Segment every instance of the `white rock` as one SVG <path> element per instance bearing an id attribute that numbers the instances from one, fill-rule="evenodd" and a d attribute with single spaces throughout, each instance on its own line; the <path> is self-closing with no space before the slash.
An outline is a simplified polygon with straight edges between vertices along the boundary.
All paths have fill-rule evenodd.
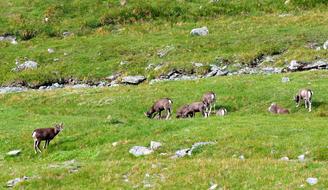
<path id="1" fill-rule="evenodd" d="M 112 145 L 114 147 L 116 147 L 118 144 L 118 142 L 113 142 Z"/>
<path id="2" fill-rule="evenodd" d="M 239 158 L 241 160 L 245 160 L 245 159 L 244 155 L 240 155 Z"/>
<path id="3" fill-rule="evenodd" d="M 223 116 L 227 115 L 227 110 L 224 108 L 220 108 L 216 113 L 217 116 Z"/>
<path id="4" fill-rule="evenodd" d="M 309 177 L 311 178 L 307 178 L 306 182 L 310 185 L 314 185 L 318 183 L 318 179 L 317 178 Z"/>
<path id="5" fill-rule="evenodd" d="M 17 87 L 0 87 L 0 94 L 11 93 L 20 92 L 27 91 L 27 88 Z"/>
<path id="6" fill-rule="evenodd" d="M 50 54 L 55 52 L 54 49 L 50 48 L 49 47 L 47 51 L 49 52 L 47 53 L 51 53 Z"/>
<path id="7" fill-rule="evenodd" d="M 305 155 L 303 154 L 298 156 L 298 160 L 302 162 L 305 161 Z"/>
<path id="8" fill-rule="evenodd" d="M 201 28 L 196 28 L 191 30 L 190 34 L 194 36 L 205 36 L 209 34 L 209 31 L 207 27 L 203 27 Z"/>
<path id="9" fill-rule="evenodd" d="M 128 84 L 138 84 L 144 81 L 145 79 L 146 81 L 146 77 L 140 75 L 138 76 L 127 76 L 122 78 L 122 82 Z"/>
<path id="10" fill-rule="evenodd" d="M 207 190 L 215 190 L 218 186 L 218 184 L 215 184 L 211 185 L 211 187 Z"/>
<path id="11" fill-rule="evenodd" d="M 280 158 L 281 161 L 289 161 L 289 159 L 286 155 L 285 157 Z"/>
<path id="12" fill-rule="evenodd" d="M 16 67 L 11 70 L 15 71 L 20 71 L 30 69 L 36 69 L 38 65 L 39 64 L 33 61 L 27 60 L 29 61 L 26 61 L 22 64 L 18 64 L 20 63 L 16 62 Z"/>
<path id="13" fill-rule="evenodd" d="M 156 150 L 162 146 L 162 144 L 160 142 L 152 141 L 150 143 L 150 149 L 152 150 Z"/>
<path id="14" fill-rule="evenodd" d="M 328 40 L 323 44 L 323 47 L 326 51 L 328 48 Z"/>
<path id="15" fill-rule="evenodd" d="M 122 61 L 121 60 L 120 65 L 126 65 L 130 62 L 126 61 Z"/>
<path id="16" fill-rule="evenodd" d="M 21 150 L 13 150 L 9 152 L 6 154 L 9 156 L 18 156 L 21 152 Z"/>
<path id="17" fill-rule="evenodd" d="M 154 151 L 146 147 L 140 146 L 135 146 L 133 147 L 129 150 L 129 153 L 133 154 L 135 156 L 149 155 L 150 154 Z"/>
<path id="18" fill-rule="evenodd" d="M 18 183 L 22 182 L 29 179 L 29 177 L 25 176 L 22 178 L 16 178 L 12 180 L 9 180 L 7 183 L 7 187 L 13 187 Z"/>
<path id="19" fill-rule="evenodd" d="M 198 67 L 203 67 L 205 65 L 202 63 L 193 63 L 193 66 Z"/>

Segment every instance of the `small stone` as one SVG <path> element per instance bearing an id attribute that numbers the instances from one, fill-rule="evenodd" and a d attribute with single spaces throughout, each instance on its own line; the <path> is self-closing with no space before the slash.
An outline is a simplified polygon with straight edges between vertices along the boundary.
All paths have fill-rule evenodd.
<path id="1" fill-rule="evenodd" d="M 289 159 L 286 155 L 285 157 L 280 158 L 281 161 L 289 161 Z"/>
<path id="2" fill-rule="evenodd" d="M 31 69 L 36 69 L 38 65 L 38 63 L 28 60 L 30 61 L 26 61 L 22 64 L 18 64 L 20 63 L 16 62 L 16 67 L 11 70 L 18 72 L 19 71 L 21 71 L 30 69 L 33 70 Z"/>
<path id="3" fill-rule="evenodd" d="M 162 146 L 162 144 L 160 142 L 152 141 L 150 143 L 150 149 L 152 150 L 156 150 Z"/>
<path id="4" fill-rule="evenodd" d="M 113 142 L 112 145 L 114 147 L 116 147 L 118 144 L 118 142 Z"/>
<path id="5" fill-rule="evenodd" d="M 67 37 L 73 35 L 71 34 L 73 33 L 69 32 L 65 31 L 67 32 L 63 32 L 62 36 L 63 34 L 63 37 Z"/>
<path id="6" fill-rule="evenodd" d="M 328 48 L 328 39 L 323 45 L 323 49 L 327 50 Z"/>
<path id="7" fill-rule="evenodd" d="M 186 148 L 188 149 L 183 149 L 176 151 L 174 156 L 170 157 L 173 158 L 180 158 L 185 156 L 189 154 L 188 153 L 190 150 L 190 148 Z"/>
<path id="8" fill-rule="evenodd" d="M 130 153 L 137 157 L 137 156 L 148 155 L 152 153 L 154 151 L 146 147 L 140 146 L 135 146 L 133 147 L 129 150 L 129 154 Z"/>
<path id="9" fill-rule="evenodd" d="M 318 183 L 318 179 L 317 178 L 309 177 L 311 178 L 307 178 L 306 182 L 310 185 L 314 185 Z"/>
<path id="10" fill-rule="evenodd" d="M 166 46 L 166 47 L 158 52 L 157 55 L 161 58 L 165 56 L 170 52 L 175 49 L 174 48 L 173 46 Z"/>
<path id="11" fill-rule="evenodd" d="M 207 190 L 215 190 L 218 186 L 218 184 L 212 184 L 210 188 Z"/>
<path id="12" fill-rule="evenodd" d="M 244 155 L 240 155 L 239 158 L 241 160 L 245 160 L 245 159 Z"/>
<path id="13" fill-rule="evenodd" d="M 144 81 L 145 79 L 146 81 L 146 77 L 140 75 L 138 76 L 127 76 L 122 78 L 122 82 L 127 84 L 131 84 L 135 85 L 140 83 Z"/>
<path id="14" fill-rule="evenodd" d="M 49 50 L 47 50 L 49 54 L 56 52 L 53 50 L 55 49 L 49 48 L 47 49 Z"/>
<path id="15" fill-rule="evenodd" d="M 9 156 L 18 156 L 21 152 L 21 150 L 13 150 L 9 152 L 6 154 Z"/>
<path id="16" fill-rule="evenodd" d="M 305 161 L 305 155 L 303 154 L 298 156 L 298 160 L 302 162 Z"/>
<path id="17" fill-rule="evenodd" d="M 291 80 L 287 77 L 282 77 L 282 82 L 285 83 L 289 82 Z"/>
<path id="18" fill-rule="evenodd" d="M 7 183 L 7 187 L 13 187 L 17 184 L 26 180 L 29 180 L 29 177 L 25 176 L 21 178 L 16 178 L 12 180 L 9 180 Z"/>
<path id="19" fill-rule="evenodd" d="M 198 67 L 203 67 L 205 65 L 202 63 L 193 63 L 193 66 Z"/>
<path id="20" fill-rule="evenodd" d="M 209 34 L 209 31 L 207 27 L 203 27 L 201 28 L 196 28 L 191 30 L 190 34 L 193 36 L 205 36 Z"/>
<path id="21" fill-rule="evenodd" d="M 293 60 L 292 60 L 289 65 L 288 68 L 289 70 L 293 71 L 298 70 L 301 65 L 297 62 L 299 61 Z"/>

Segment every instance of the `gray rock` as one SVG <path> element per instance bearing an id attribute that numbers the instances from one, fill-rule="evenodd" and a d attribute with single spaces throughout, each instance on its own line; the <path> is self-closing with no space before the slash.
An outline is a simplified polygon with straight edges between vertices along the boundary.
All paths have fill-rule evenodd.
<path id="1" fill-rule="evenodd" d="M 282 77 L 282 82 L 285 83 L 289 82 L 290 81 L 289 77 Z"/>
<path id="2" fill-rule="evenodd" d="M 24 181 L 31 179 L 30 178 L 26 176 L 25 176 L 21 178 L 16 178 L 8 181 L 7 183 L 7 187 L 13 187 L 17 184 Z"/>
<path id="3" fill-rule="evenodd" d="M 227 115 L 227 110 L 224 108 L 220 108 L 216 113 L 217 116 L 223 116 Z"/>
<path id="4" fill-rule="evenodd" d="M 6 154 L 9 156 L 18 156 L 21 152 L 21 150 L 13 150 L 9 152 Z"/>
<path id="5" fill-rule="evenodd" d="M 183 149 L 176 151 L 174 156 L 170 157 L 174 159 L 175 158 L 180 158 L 185 156 L 189 154 L 188 153 L 190 150 L 190 148 L 186 148 L 188 149 Z"/>
<path id="6" fill-rule="evenodd" d="M 323 45 L 323 49 L 327 50 L 328 48 L 328 39 Z"/>
<path id="7" fill-rule="evenodd" d="M 16 67 L 11 70 L 18 72 L 19 71 L 21 71 L 30 69 L 32 70 L 37 68 L 38 64 L 38 63 L 33 61 L 27 60 L 29 61 L 26 61 L 22 64 L 18 64 L 20 63 L 16 62 Z"/>
<path id="8" fill-rule="evenodd" d="M 218 184 L 212 184 L 208 190 L 215 190 L 218 186 Z"/>
<path id="9" fill-rule="evenodd" d="M 173 46 L 166 46 L 166 47 L 158 52 L 157 55 L 161 58 L 165 56 L 170 52 L 175 49 L 174 48 Z"/>
<path id="10" fill-rule="evenodd" d="M 154 151 L 146 147 L 140 146 L 135 146 L 133 147 L 129 150 L 129 153 L 133 154 L 135 156 L 139 156 L 148 155 L 152 153 Z"/>
<path id="11" fill-rule="evenodd" d="M 205 36 L 209 34 L 209 31 L 207 27 L 203 27 L 201 28 L 196 28 L 191 30 L 190 34 L 193 36 Z"/>
<path id="12" fill-rule="evenodd" d="M 87 84 L 77 84 L 75 85 L 70 86 L 70 87 L 75 89 L 88 88 L 91 86 Z"/>
<path id="13" fill-rule="evenodd" d="M 282 72 L 282 68 L 267 67 L 263 68 L 262 67 L 262 71 L 266 74 L 272 74 L 281 73 Z"/>
<path id="14" fill-rule="evenodd" d="M 122 75 L 119 73 L 115 73 L 117 74 L 114 74 L 105 78 L 106 80 L 110 81 L 110 82 L 115 80 Z"/>
<path id="15" fill-rule="evenodd" d="M 17 37 L 8 35 L 6 36 L 0 36 L 0 41 L 6 41 L 10 42 L 10 43 L 15 45 L 18 44 L 16 40 L 16 38 Z"/>
<path id="16" fill-rule="evenodd" d="M 301 68 L 304 70 L 319 69 L 327 69 L 328 65 L 328 62 L 323 60 L 320 60 L 316 61 L 307 65 Z"/>
<path id="17" fill-rule="evenodd" d="M 152 141 L 150 143 L 150 149 L 152 150 L 156 150 L 162 146 L 162 144 L 160 142 Z"/>
<path id="18" fill-rule="evenodd" d="M 318 183 L 318 179 L 317 178 L 309 177 L 311 178 L 307 178 L 306 182 L 310 185 L 314 185 Z"/>
<path id="19" fill-rule="evenodd" d="M 67 32 L 63 32 L 62 36 L 63 34 L 63 37 L 68 37 L 72 35 L 74 33 L 69 32 L 65 31 Z"/>
<path id="20" fill-rule="evenodd" d="M 239 158 L 241 160 L 245 160 L 245 159 L 244 155 L 240 155 Z"/>
<path id="21" fill-rule="evenodd" d="M 301 66 L 301 64 L 299 64 L 296 60 L 292 60 L 288 66 L 287 68 L 292 71 L 294 71 L 298 70 Z"/>
<path id="22" fill-rule="evenodd" d="M 218 70 L 215 76 L 226 76 L 229 72 L 230 71 L 224 70 Z"/>
<path id="23" fill-rule="evenodd" d="M 122 82 L 127 84 L 131 84 L 135 85 L 140 83 L 144 81 L 145 79 L 146 81 L 146 77 L 140 75 L 138 76 L 127 76 L 122 78 Z"/>
<path id="24" fill-rule="evenodd" d="M 27 88 L 19 87 L 0 87 L 0 94 L 13 93 L 27 91 Z"/>

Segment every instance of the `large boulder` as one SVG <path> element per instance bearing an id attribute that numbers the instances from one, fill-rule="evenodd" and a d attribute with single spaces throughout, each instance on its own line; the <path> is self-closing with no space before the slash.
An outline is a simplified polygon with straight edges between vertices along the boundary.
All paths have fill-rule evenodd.
<path id="1" fill-rule="evenodd" d="M 23 64 L 19 64 L 18 60 L 16 63 L 16 67 L 12 69 L 12 70 L 17 72 L 25 70 L 32 70 L 37 68 L 38 67 L 38 63 L 34 61 L 28 60 L 29 61 L 25 61 Z"/>
<path id="2" fill-rule="evenodd" d="M 191 30 L 190 34 L 193 36 L 205 36 L 209 34 L 209 31 L 207 27 L 202 27 L 200 28 L 196 28 Z"/>
<path id="3" fill-rule="evenodd" d="M 145 79 L 146 81 L 146 77 L 140 75 L 138 76 L 127 76 L 122 78 L 122 82 L 128 84 L 136 85 L 144 81 Z"/>

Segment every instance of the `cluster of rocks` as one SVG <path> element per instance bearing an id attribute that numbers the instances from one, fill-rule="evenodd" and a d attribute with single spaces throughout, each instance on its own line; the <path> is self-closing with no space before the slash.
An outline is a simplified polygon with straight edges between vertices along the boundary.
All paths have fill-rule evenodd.
<path id="1" fill-rule="evenodd" d="M 171 157 L 173 159 L 185 157 L 186 155 L 191 156 L 194 150 L 195 150 L 203 146 L 208 145 L 212 145 L 217 143 L 215 142 L 197 142 L 192 145 L 192 147 L 184 149 L 179 150 L 174 153 L 176 154 Z"/>
<path id="2" fill-rule="evenodd" d="M 16 41 L 16 37 L 11 35 L 2 35 L 4 36 L 0 36 L 0 42 L 3 41 L 10 42 L 10 43 L 15 45 L 19 43 Z"/>
<path id="3" fill-rule="evenodd" d="M 327 50 L 328 48 L 328 39 L 326 42 L 322 44 L 315 42 L 310 42 L 305 46 L 311 49 L 317 50 L 318 51 L 322 49 Z"/>
<path id="4" fill-rule="evenodd" d="M 301 71 L 312 70 L 328 69 L 328 61 L 324 60 L 317 60 L 313 62 L 309 63 L 310 62 L 303 62 L 295 60 L 292 60 L 289 64 L 286 69 L 286 71 L 291 72 Z"/>
<path id="5" fill-rule="evenodd" d="M 38 67 L 38 63 L 34 61 L 28 60 L 21 64 L 20 64 L 18 60 L 16 60 L 16 67 L 12 69 L 12 71 L 19 72 L 19 71 L 28 70 L 32 70 L 37 68 Z"/>
<path id="6" fill-rule="evenodd" d="M 163 145 L 159 142 L 153 141 L 151 141 L 149 147 L 139 146 L 135 146 L 130 149 L 129 152 L 130 153 L 135 156 L 137 157 L 140 156 L 148 155 L 152 153 L 156 150 L 162 146 Z"/>

